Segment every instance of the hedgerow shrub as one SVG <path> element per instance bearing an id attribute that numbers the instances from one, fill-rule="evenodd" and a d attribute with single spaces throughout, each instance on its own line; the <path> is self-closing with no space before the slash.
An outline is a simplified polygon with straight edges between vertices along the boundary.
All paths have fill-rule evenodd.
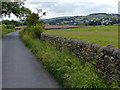
<path id="1" fill-rule="evenodd" d="M 36 37 L 40 39 L 42 31 L 43 33 L 44 31 L 44 26 L 39 23 L 34 26 L 31 26 L 30 28 L 34 35 Z"/>
<path id="2" fill-rule="evenodd" d="M 26 20 L 27 24 L 27 28 L 23 31 L 29 31 L 27 32 L 32 33 L 34 37 L 36 37 L 40 39 L 42 31 L 43 33 L 45 29 L 44 28 L 44 22 L 40 20 L 39 19 L 39 15 L 34 13 L 30 14 L 29 17 L 28 15 Z"/>
<path id="3" fill-rule="evenodd" d="M 2 35 L 4 35 L 8 33 L 16 31 L 15 30 L 15 29 L 13 25 L 8 25 L 2 24 Z"/>

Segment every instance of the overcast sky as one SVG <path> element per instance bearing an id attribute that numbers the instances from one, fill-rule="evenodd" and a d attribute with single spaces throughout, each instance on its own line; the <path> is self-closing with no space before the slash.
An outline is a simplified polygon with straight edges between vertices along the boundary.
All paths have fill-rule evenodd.
<path id="1" fill-rule="evenodd" d="M 31 11 L 36 13 L 37 12 L 36 8 L 40 8 L 38 9 L 42 8 L 44 12 L 45 11 L 49 12 L 47 14 L 47 16 L 42 17 L 45 18 L 51 18 L 65 16 L 77 16 L 86 15 L 94 13 L 110 13 L 108 14 L 114 13 L 118 13 L 118 4 L 119 0 L 27 0 L 25 3 L 25 7 L 29 8 Z"/>

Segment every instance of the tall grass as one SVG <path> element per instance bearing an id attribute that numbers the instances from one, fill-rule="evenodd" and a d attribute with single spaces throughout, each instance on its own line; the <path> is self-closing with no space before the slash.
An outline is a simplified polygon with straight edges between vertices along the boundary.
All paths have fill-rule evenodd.
<path id="1" fill-rule="evenodd" d="M 21 31 L 21 33 L 20 31 L 21 37 L 26 46 L 35 54 L 40 62 L 44 65 L 47 70 L 51 72 L 61 85 L 65 88 L 108 88 L 119 87 L 115 84 L 114 84 L 110 86 L 106 84 L 104 80 L 97 75 L 96 71 L 93 66 L 89 63 L 87 63 L 84 65 L 81 63 L 79 59 L 74 56 L 69 54 L 67 50 L 65 49 L 61 51 L 56 50 L 55 46 L 47 42 L 42 41 L 36 38 L 32 37 L 33 36 L 29 33 Z"/>

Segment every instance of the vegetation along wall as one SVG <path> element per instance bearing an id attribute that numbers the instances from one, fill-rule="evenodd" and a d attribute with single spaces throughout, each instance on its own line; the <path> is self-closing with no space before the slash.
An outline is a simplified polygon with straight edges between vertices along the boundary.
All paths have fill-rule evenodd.
<path id="1" fill-rule="evenodd" d="M 61 51 L 63 48 L 67 48 L 69 52 L 70 53 L 76 55 L 83 64 L 88 63 L 90 63 L 94 65 L 97 72 L 96 73 L 105 79 L 108 84 L 113 84 L 111 83 L 116 82 L 120 83 L 120 48 L 115 47 L 111 45 L 105 46 L 101 46 L 97 44 L 88 42 L 89 41 L 83 41 L 71 39 L 67 39 L 63 37 L 60 37 L 44 34 L 41 35 L 41 40 L 47 41 L 52 43 L 55 44 L 56 48 Z"/>

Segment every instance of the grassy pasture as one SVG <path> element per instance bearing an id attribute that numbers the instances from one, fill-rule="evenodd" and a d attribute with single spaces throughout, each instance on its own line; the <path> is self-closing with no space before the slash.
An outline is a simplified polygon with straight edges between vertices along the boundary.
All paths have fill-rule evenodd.
<path id="1" fill-rule="evenodd" d="M 69 39 L 71 38 L 73 39 L 80 40 L 84 40 L 96 43 L 101 45 L 104 46 L 111 44 L 117 47 L 118 47 L 118 26 L 116 25 L 112 25 L 114 26 L 90 26 L 77 28 L 67 29 L 58 29 L 46 30 L 45 33 L 52 35 L 60 36 L 65 37 Z"/>

